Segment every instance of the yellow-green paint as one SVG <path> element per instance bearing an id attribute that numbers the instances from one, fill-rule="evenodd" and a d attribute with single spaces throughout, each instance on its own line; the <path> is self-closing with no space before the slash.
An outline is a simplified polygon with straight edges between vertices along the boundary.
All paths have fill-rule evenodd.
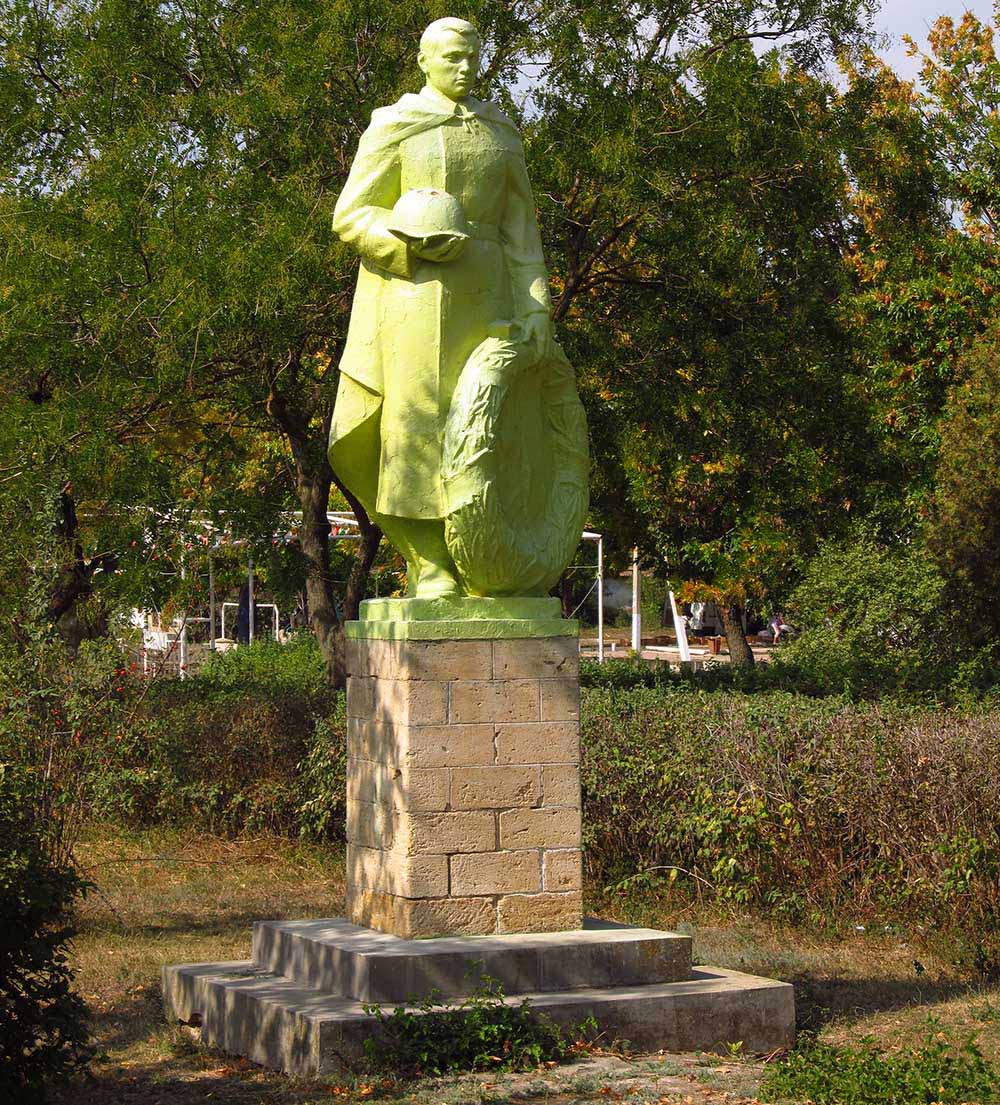
<path id="1" fill-rule="evenodd" d="M 520 138 L 513 123 L 494 106 L 468 95 L 478 64 L 478 35 L 461 20 L 433 23 L 421 41 L 420 65 L 428 81 L 423 89 L 373 113 L 334 213 L 333 230 L 360 254 L 361 263 L 331 431 L 330 456 L 334 469 L 407 559 L 411 594 L 421 598 L 453 595 L 545 595 L 575 550 L 587 508 L 587 428 L 569 363 L 552 337 L 548 284 L 537 221 Z M 460 214 L 441 199 L 441 192 L 459 201 Z"/>

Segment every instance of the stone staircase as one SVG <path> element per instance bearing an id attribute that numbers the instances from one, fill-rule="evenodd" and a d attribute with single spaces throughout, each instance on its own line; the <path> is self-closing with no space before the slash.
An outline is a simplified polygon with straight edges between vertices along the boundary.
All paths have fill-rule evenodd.
<path id="1" fill-rule="evenodd" d="M 790 1045 L 794 1036 L 794 1003 L 791 985 L 716 968 L 692 967 L 690 936 L 590 920 L 579 930 L 549 933 L 408 940 L 336 919 L 291 922 L 265 921 L 254 924 L 251 960 L 164 967 L 164 1004 L 169 1021 L 200 1026 L 202 1043 L 302 1077 L 325 1075 L 352 1067 L 364 1054 L 364 1041 L 380 1030 L 377 1019 L 364 1008 L 377 1003 L 385 1012 L 435 993 L 456 1004 L 475 990 L 485 975 L 497 980 L 512 1005 L 529 998 L 531 1008 L 568 1027 L 593 1016 L 607 1039 L 624 1039 L 642 1050 L 721 1050 L 738 1040 L 746 1053 L 766 1053 Z"/>

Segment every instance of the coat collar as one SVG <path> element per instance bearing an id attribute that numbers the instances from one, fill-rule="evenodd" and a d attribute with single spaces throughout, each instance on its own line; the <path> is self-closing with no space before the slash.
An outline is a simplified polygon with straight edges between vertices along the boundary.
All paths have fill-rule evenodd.
<path id="1" fill-rule="evenodd" d="M 475 113 L 472 105 L 481 103 L 468 96 L 461 101 L 455 102 L 429 84 L 425 84 L 419 94 L 422 100 L 426 100 L 429 106 L 440 113 L 449 115 L 456 114 Z"/>
<path id="2" fill-rule="evenodd" d="M 425 85 L 416 97 L 428 110 L 447 116 L 460 116 L 474 115 L 490 121 L 501 123 L 515 130 L 515 124 L 493 104 L 470 96 L 458 102 L 453 101 L 430 85 Z"/>

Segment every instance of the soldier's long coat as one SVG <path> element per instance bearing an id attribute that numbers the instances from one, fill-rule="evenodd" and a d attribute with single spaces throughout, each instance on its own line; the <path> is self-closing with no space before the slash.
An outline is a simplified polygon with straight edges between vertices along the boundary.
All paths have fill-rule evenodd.
<path id="1" fill-rule="evenodd" d="M 330 458 L 335 470 L 368 510 L 383 515 L 430 519 L 442 517 L 441 452 L 445 421 L 458 377 L 470 353 L 488 334 L 491 323 L 549 310 L 546 270 L 522 146 L 514 124 L 494 106 L 469 97 L 458 105 L 428 87 L 373 113 L 334 213 L 333 230 L 360 253 L 361 262 L 330 438 Z M 395 201 L 410 188 L 435 187 L 459 198 L 475 233 L 459 260 L 445 264 L 423 261 L 387 229 Z"/>

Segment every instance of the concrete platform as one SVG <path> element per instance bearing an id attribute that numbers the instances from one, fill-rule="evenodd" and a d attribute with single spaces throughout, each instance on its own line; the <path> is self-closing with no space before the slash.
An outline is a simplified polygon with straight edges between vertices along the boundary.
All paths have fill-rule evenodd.
<path id="1" fill-rule="evenodd" d="M 364 1004 L 385 1003 L 386 1010 L 436 988 L 449 998 L 458 998 L 474 989 L 483 972 L 502 981 L 510 1005 L 529 999 L 532 1008 L 569 1027 L 593 1015 L 607 1039 L 626 1039 L 639 1049 L 720 1050 L 740 1040 L 746 1053 L 765 1053 L 792 1044 L 794 1036 L 794 999 L 791 985 L 725 970 L 690 966 L 690 937 L 593 921 L 575 932 L 409 941 L 335 919 L 303 922 L 260 922 L 254 927 L 253 960 L 164 967 L 163 1000 L 169 1021 L 200 1024 L 203 1043 L 303 1077 L 330 1074 L 362 1058 L 364 1041 L 378 1031 L 378 1024 L 364 1009 Z"/>
<path id="2" fill-rule="evenodd" d="M 691 977 L 691 938 L 684 935 L 587 919 L 584 928 L 566 932 L 410 940 L 364 928 L 339 919 L 289 922 L 256 922 L 253 933 L 253 962 L 259 968 L 329 994 L 375 1003 L 405 1001 L 437 991 L 445 998 L 465 997 L 476 989 L 484 975 L 499 981 L 505 993 L 512 994 L 674 982 Z"/>

